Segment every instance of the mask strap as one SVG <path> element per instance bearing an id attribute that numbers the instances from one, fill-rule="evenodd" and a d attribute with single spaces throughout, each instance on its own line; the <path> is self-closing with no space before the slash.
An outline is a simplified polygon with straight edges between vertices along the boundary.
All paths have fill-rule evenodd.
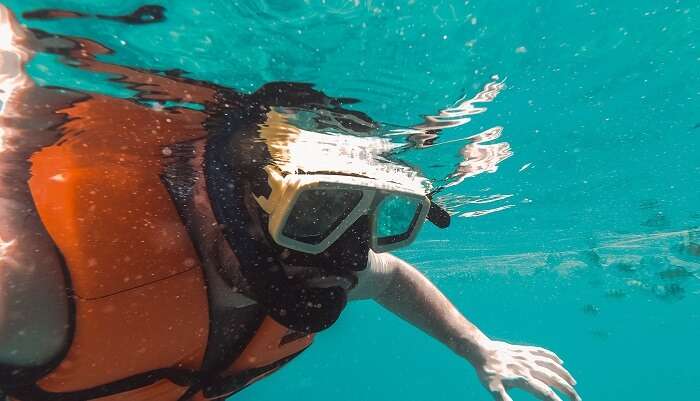
<path id="1" fill-rule="evenodd" d="M 451 222 L 451 215 L 443 208 L 436 203 L 432 201 L 432 196 L 438 191 L 436 190 L 427 195 L 427 196 L 430 201 L 430 207 L 427 216 L 427 220 L 429 221 L 439 228 L 443 229 L 448 227 Z"/>

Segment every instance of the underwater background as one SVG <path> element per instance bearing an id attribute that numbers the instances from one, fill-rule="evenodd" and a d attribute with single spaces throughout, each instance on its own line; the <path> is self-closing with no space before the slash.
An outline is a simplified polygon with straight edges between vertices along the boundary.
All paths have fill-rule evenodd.
<path id="1" fill-rule="evenodd" d="M 149 4 L 163 6 L 165 19 L 156 23 L 129 24 L 95 15 L 126 15 L 147 4 L 139 0 L 2 1 L 27 26 L 58 34 L 87 37 L 115 51 L 100 58 L 111 63 L 158 70 L 179 69 L 187 76 L 250 92 L 267 82 L 281 80 L 312 83 L 328 95 L 360 99 L 353 107 L 392 127 L 407 127 L 477 94 L 488 82 L 503 82 L 504 88 L 465 124 L 446 130 L 437 139 L 402 156 L 436 182 L 451 177 L 440 199 L 453 213 L 452 224 L 446 231 L 427 225 L 413 246 L 397 252 L 435 282 L 466 316 L 490 336 L 511 342 L 544 346 L 558 352 L 579 383 L 577 387 L 584 400 L 693 400 L 700 394 L 700 207 L 700 4 L 696 1 L 375 1 L 365 0 L 223 1 L 155 1 Z M 351 304 L 335 326 L 317 336 L 315 345 L 279 372 L 232 397 L 237 400 L 490 400 L 468 364 L 443 346 L 369 301 Z M 62 62 L 53 54 L 39 54 L 27 65 L 29 75 L 38 83 L 129 98 L 131 92 L 102 74 L 89 73 Z M 81 12 L 85 18 L 46 20 L 22 13 L 52 8 Z M 503 132 L 482 141 L 475 161 L 463 151 L 474 136 L 500 126 Z M 512 390 L 515 401 L 535 399 L 522 391 Z"/>

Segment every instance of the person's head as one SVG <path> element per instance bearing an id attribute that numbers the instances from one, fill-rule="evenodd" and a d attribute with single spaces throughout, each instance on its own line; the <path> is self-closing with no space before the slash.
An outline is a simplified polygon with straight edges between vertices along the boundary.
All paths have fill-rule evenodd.
<path id="1" fill-rule="evenodd" d="M 394 147 L 388 140 L 366 134 L 376 125 L 361 113 L 345 111 L 324 97 L 310 105 L 298 106 L 275 98 L 272 106 L 261 102 L 261 97 L 257 92 L 246 109 L 255 114 L 256 119 L 209 121 L 217 126 L 219 134 L 208 139 L 206 168 L 208 188 L 218 220 L 225 225 L 225 234 L 240 262 L 242 273 L 252 288 L 257 299 L 277 321 L 295 330 L 313 332 L 327 328 L 335 321 L 346 304 L 348 291 L 356 284 L 356 273 L 366 267 L 369 249 L 381 252 L 411 243 L 430 208 L 430 202 L 425 195 L 428 189 L 427 181 L 409 167 L 386 159 L 384 155 Z M 291 95 L 308 99 L 321 95 L 304 86 L 305 95 L 294 94 L 295 86 L 284 87 Z M 352 134 L 346 130 L 352 124 Z"/>

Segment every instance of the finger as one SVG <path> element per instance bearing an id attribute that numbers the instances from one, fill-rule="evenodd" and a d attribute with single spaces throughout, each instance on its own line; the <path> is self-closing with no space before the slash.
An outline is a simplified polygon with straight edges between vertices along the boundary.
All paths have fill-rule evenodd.
<path id="1" fill-rule="evenodd" d="M 493 397 L 496 401 L 513 401 L 511 397 L 508 395 L 506 390 L 502 384 L 499 384 L 494 388 L 490 390 Z"/>
<path id="2" fill-rule="evenodd" d="M 543 401 L 562 401 L 560 397 L 546 384 L 536 378 L 525 378 L 512 384 L 532 393 L 534 395 L 539 399 Z"/>
<path id="3" fill-rule="evenodd" d="M 575 390 L 570 384 L 563 380 L 563 378 L 551 372 L 547 371 L 531 371 L 532 376 L 550 386 L 558 389 L 564 393 L 573 401 L 580 401 L 580 397 Z"/>
<path id="4" fill-rule="evenodd" d="M 573 377 L 566 369 L 559 365 L 548 360 L 538 360 L 534 362 L 540 366 L 548 369 L 552 371 L 561 377 L 568 382 L 572 386 L 577 384 L 576 380 Z"/>
<path id="5" fill-rule="evenodd" d="M 529 346 L 524 346 L 528 351 L 535 355 L 547 358 L 552 360 L 561 365 L 565 362 L 553 352 L 543 348 L 539 347 Z"/>

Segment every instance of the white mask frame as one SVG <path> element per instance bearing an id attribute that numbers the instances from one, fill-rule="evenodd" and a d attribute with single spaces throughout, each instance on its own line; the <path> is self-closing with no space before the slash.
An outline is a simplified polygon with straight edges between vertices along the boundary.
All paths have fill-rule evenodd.
<path id="1" fill-rule="evenodd" d="M 268 174 L 268 182 L 272 190 L 269 197 L 255 196 L 256 201 L 269 216 L 268 223 L 268 230 L 273 240 L 278 244 L 287 248 L 311 254 L 321 253 L 331 245 L 364 214 L 370 216 L 371 247 L 376 253 L 384 252 L 406 246 L 413 242 L 426 219 L 431 203 L 427 196 L 420 191 L 389 182 L 382 182 L 369 178 L 344 175 L 320 174 L 288 174 L 284 177 L 275 167 L 267 166 L 266 170 Z M 301 195 L 309 190 L 343 190 L 361 193 L 361 198 L 333 229 L 324 235 L 320 241 L 313 243 L 300 241 L 285 234 L 285 228 L 289 218 Z M 380 237 L 378 223 L 378 205 L 389 196 L 394 196 L 414 202 L 418 207 L 406 232 L 392 237 Z"/>

